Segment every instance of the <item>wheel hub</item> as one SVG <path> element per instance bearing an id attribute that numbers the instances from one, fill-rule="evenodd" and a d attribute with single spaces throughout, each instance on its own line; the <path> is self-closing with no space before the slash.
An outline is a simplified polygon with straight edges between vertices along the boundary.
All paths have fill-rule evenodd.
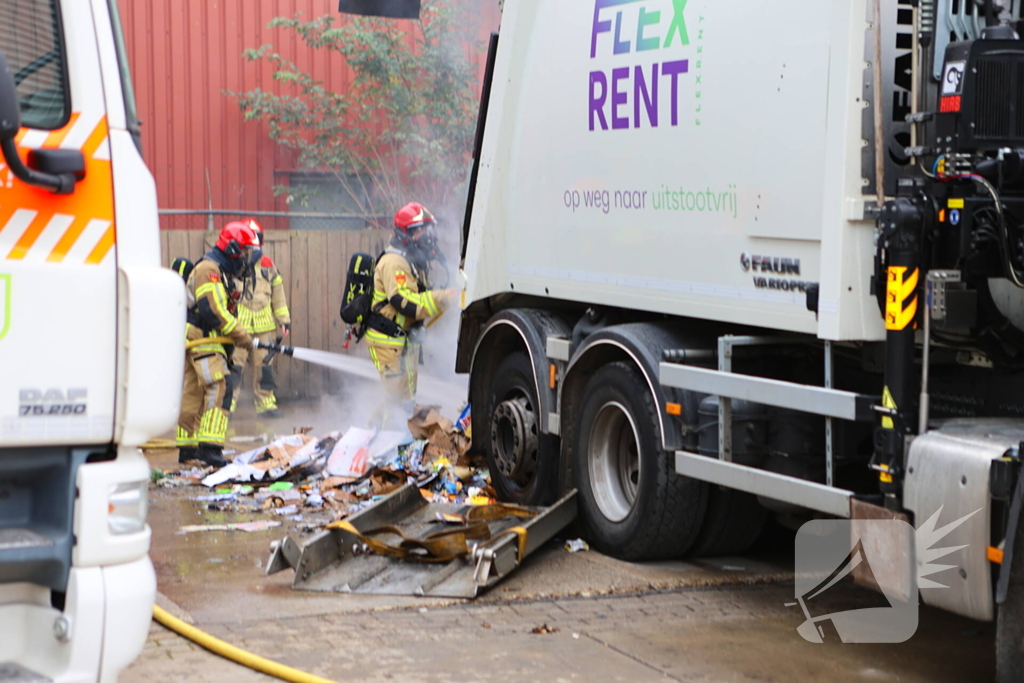
<path id="1" fill-rule="evenodd" d="M 610 401 L 600 408 L 594 421 L 589 439 L 588 460 L 591 486 L 598 506 L 605 517 L 612 522 L 621 522 L 628 516 L 636 501 L 639 488 L 641 461 L 639 450 L 639 434 L 630 412 L 621 403 Z"/>
<path id="2" fill-rule="evenodd" d="M 497 466 L 502 475 L 520 482 L 529 481 L 536 471 L 539 453 L 537 419 L 526 397 L 519 396 L 501 402 L 496 406 L 491 422 L 491 444 Z"/>

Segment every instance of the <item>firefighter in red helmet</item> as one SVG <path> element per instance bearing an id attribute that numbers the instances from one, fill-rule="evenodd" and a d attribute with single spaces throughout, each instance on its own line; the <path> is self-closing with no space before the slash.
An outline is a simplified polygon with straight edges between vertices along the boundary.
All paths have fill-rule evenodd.
<path id="1" fill-rule="evenodd" d="M 238 320 L 260 343 L 259 348 L 236 347 L 233 357 L 233 393 L 231 411 L 235 410 L 241 389 L 243 374 L 247 369 L 251 372 L 257 415 L 261 417 L 275 418 L 284 416 L 278 408 L 274 392 L 275 384 L 272 366 L 263 363 L 270 352 L 266 345 L 275 343 L 275 337 L 282 338 L 289 333 L 291 325 L 290 312 L 286 300 L 283 277 L 270 257 L 264 254 L 254 268 L 253 285 L 240 299 L 237 311 Z M 247 218 L 242 221 L 254 230 L 260 247 L 265 242 L 262 228 L 256 220 Z"/>
<path id="2" fill-rule="evenodd" d="M 232 394 L 228 360 L 229 350 L 220 342 L 203 343 L 204 338 L 228 337 L 238 346 L 250 347 L 254 341 L 235 315 L 236 303 L 241 294 L 238 288 L 250 275 L 261 254 L 256 234 L 247 224 L 232 221 L 224 226 L 215 247 L 196 263 L 186 283 L 187 307 L 186 342 L 195 342 L 187 350 L 183 391 L 177 434 L 180 462 L 198 459 L 209 465 L 220 466 L 228 464 L 222 455 Z"/>
<path id="3" fill-rule="evenodd" d="M 370 356 L 379 373 L 386 392 L 391 399 L 401 402 L 406 408 L 411 408 L 416 391 L 419 354 L 419 339 L 424 321 L 437 315 L 449 306 L 454 297 L 454 291 L 431 289 L 429 279 L 430 264 L 435 261 L 444 262 L 437 245 L 436 221 L 427 209 L 420 204 L 413 202 L 407 204 L 398 211 L 394 221 L 394 234 L 388 248 L 375 265 L 372 310 L 380 315 L 371 316 L 366 335 Z"/>

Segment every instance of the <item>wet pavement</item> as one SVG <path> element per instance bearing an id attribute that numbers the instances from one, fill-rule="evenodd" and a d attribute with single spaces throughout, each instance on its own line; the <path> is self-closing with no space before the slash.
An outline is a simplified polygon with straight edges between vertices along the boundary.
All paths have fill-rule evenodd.
<path id="1" fill-rule="evenodd" d="M 166 489 L 151 488 L 150 522 L 154 531 L 152 553 L 163 605 L 216 636 L 257 653 L 337 681 L 618 680 L 781 681 L 988 681 L 993 677 L 992 627 L 924 608 L 918 633 L 902 645 L 814 645 L 803 640 L 795 630 L 804 618 L 793 603 L 791 534 L 777 533 L 750 557 L 635 564 L 622 562 L 593 551 L 570 554 L 554 543 L 540 550 L 503 583 L 474 602 L 425 598 L 293 592 L 291 570 L 267 577 L 263 573 L 271 541 L 281 538 L 295 523 L 260 532 L 218 531 L 178 534 L 180 526 L 245 521 L 268 517 L 211 511 L 188 498 L 208 491 L 194 487 Z M 154 623 L 145 651 L 120 680 L 258 681 L 271 679 L 215 657 Z M 823 608 L 834 612 L 874 603 L 876 595 L 851 585 L 834 589 Z M 150 453 L 153 467 L 175 469 L 176 451 Z"/>

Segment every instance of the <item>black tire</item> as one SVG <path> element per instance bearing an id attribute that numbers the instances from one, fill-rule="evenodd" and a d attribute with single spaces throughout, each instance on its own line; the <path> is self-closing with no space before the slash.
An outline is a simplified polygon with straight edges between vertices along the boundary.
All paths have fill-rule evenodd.
<path id="1" fill-rule="evenodd" d="M 996 679 L 998 683 L 1019 683 L 1024 680 L 1024 525 L 1018 524 L 1014 546 L 1010 579 L 1006 601 L 998 607 L 996 635 Z"/>
<path id="2" fill-rule="evenodd" d="M 696 539 L 702 524 L 707 503 L 708 485 L 675 473 L 672 453 L 662 450 L 657 406 L 647 384 L 631 365 L 617 361 L 599 369 L 587 384 L 576 423 L 578 427 L 572 449 L 580 519 L 585 535 L 602 552 L 631 561 L 673 558 L 684 554 Z M 620 464 L 635 461 L 636 468 Z"/>
<path id="3" fill-rule="evenodd" d="M 710 557 L 743 554 L 758 540 L 768 518 L 768 512 L 753 495 L 735 490 L 711 486 L 703 525 L 697 539 L 687 554 L 694 557 Z"/>
<path id="4" fill-rule="evenodd" d="M 540 404 L 538 399 L 533 369 L 528 355 L 523 352 L 515 352 L 505 357 L 499 365 L 491 379 L 490 386 L 485 389 L 485 408 L 483 412 L 486 417 L 483 432 L 487 461 L 492 483 L 501 500 L 524 505 L 543 505 L 552 503 L 557 477 L 558 441 L 555 437 L 539 433 Z M 537 440 L 537 449 L 530 449 L 530 464 L 526 472 L 518 476 L 510 476 L 503 473 L 497 459 L 495 433 L 503 424 L 495 412 L 504 401 L 517 398 L 524 399 L 528 412 L 533 413 L 533 424 L 529 430 Z"/>

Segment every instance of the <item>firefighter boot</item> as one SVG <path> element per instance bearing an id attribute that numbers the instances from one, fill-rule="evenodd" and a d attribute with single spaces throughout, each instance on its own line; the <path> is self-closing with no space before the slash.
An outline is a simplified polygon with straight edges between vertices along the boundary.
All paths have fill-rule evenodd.
<path id="1" fill-rule="evenodd" d="M 199 459 L 198 453 L 198 449 L 194 447 L 181 447 L 179 450 L 178 464 L 182 464 Z"/>
<path id="2" fill-rule="evenodd" d="M 201 443 L 198 449 L 197 458 L 204 463 L 211 466 L 220 468 L 230 464 L 223 456 L 223 446 L 218 444 L 206 443 Z"/>

